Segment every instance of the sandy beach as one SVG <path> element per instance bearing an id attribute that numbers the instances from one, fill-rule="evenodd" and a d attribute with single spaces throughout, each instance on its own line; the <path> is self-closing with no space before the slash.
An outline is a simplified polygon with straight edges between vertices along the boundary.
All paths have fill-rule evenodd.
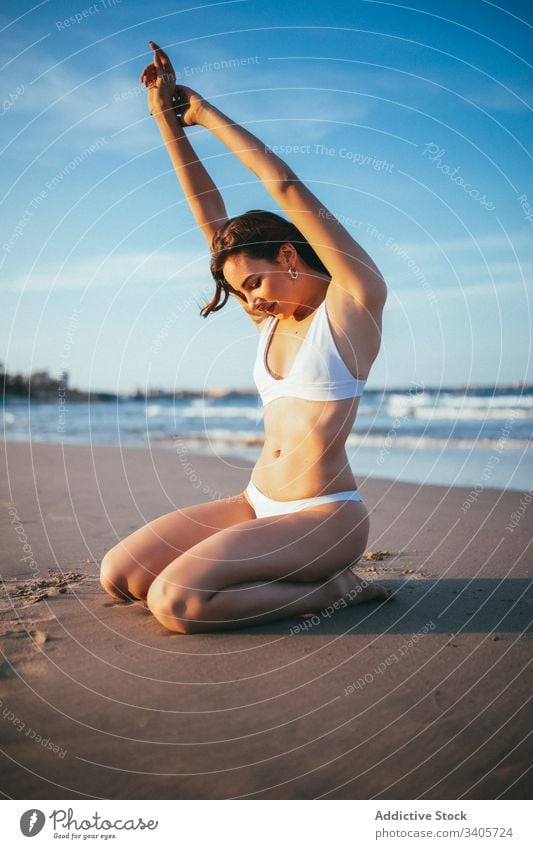
<path id="1" fill-rule="evenodd" d="M 190 456 L 188 467 L 174 453 L 135 448 L 8 443 L 2 456 L 2 562 L 0 704 L 3 796 L 18 799 L 218 799 L 241 798 L 272 799 L 528 799 L 532 793 L 531 670 L 533 605 L 530 502 L 525 493 L 485 488 L 452 488 L 359 478 L 360 489 L 371 510 L 371 536 L 358 573 L 398 590 L 394 601 L 385 605 L 372 603 L 305 620 L 298 618 L 221 633 L 185 637 L 167 632 L 141 604 L 114 603 L 98 586 L 99 560 L 112 545 L 142 524 L 173 509 L 241 491 L 250 477 L 248 461 Z"/>

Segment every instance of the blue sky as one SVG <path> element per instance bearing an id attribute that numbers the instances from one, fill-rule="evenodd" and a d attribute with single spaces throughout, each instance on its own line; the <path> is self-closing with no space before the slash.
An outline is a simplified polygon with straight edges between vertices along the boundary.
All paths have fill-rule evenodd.
<path id="1" fill-rule="evenodd" d="M 234 299 L 222 311 L 203 320 L 198 309 L 212 293 L 207 246 L 186 206 L 137 77 L 150 58 L 149 39 L 166 46 L 181 79 L 272 146 L 300 147 L 285 157 L 298 175 L 341 220 L 376 261 L 387 281 L 389 294 L 384 316 L 382 349 L 369 378 L 368 387 L 405 387 L 416 381 L 430 386 L 531 382 L 531 283 L 533 264 L 533 189 L 531 151 L 531 12 L 527 2 L 506 2 L 506 11 L 489 2 L 423 2 L 410 6 L 372 0 L 327 3 L 242 0 L 219 3 L 142 3 L 137 0 L 27 3 L 4 0 L 0 16 L 3 44 L 2 163 L 1 182 L 3 221 L 0 261 L 2 360 L 10 371 L 69 370 L 74 386 L 124 392 L 138 386 L 181 388 L 250 387 L 258 333 Z M 251 208 L 277 209 L 257 179 L 200 127 L 187 134 L 223 193 L 230 216 Z"/>

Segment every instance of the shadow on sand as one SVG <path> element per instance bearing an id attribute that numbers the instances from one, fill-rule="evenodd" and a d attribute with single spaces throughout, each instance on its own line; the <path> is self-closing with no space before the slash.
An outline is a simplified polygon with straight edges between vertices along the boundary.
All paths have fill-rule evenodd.
<path id="1" fill-rule="evenodd" d="M 411 581 L 387 579 L 384 583 L 394 594 L 392 599 L 384 603 L 370 602 L 347 608 L 341 608 L 334 612 L 320 611 L 306 618 L 299 616 L 257 626 L 245 626 L 230 629 L 240 633 L 289 635 L 297 638 L 316 635 L 404 634 L 411 635 L 429 626 L 431 633 L 531 633 L 533 622 L 533 582 L 525 579 L 415 580 Z"/>

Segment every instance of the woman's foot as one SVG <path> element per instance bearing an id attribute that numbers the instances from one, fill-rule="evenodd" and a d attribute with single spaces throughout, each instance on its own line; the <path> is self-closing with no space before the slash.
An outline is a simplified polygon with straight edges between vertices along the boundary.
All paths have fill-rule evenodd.
<path id="1" fill-rule="evenodd" d="M 334 576 L 332 583 L 332 588 L 333 592 L 337 593 L 337 600 L 344 599 L 350 607 L 351 606 L 369 601 L 386 601 L 392 597 L 392 591 L 381 585 L 375 582 L 369 582 L 359 577 L 354 571 L 352 567 L 348 567 Z"/>

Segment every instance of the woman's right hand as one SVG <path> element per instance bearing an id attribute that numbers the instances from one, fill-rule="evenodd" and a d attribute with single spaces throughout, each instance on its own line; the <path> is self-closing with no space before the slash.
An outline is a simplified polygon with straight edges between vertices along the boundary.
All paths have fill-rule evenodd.
<path id="1" fill-rule="evenodd" d="M 149 44 L 154 52 L 153 63 L 146 66 L 140 76 L 140 81 L 148 90 L 148 103 L 150 114 L 155 116 L 173 107 L 173 100 L 176 83 L 175 73 L 171 61 L 165 52 L 151 40 Z"/>
<path id="2" fill-rule="evenodd" d="M 185 86 L 176 86 L 176 77 L 174 69 L 168 55 L 155 42 L 148 42 L 154 51 L 154 62 L 145 67 L 140 77 L 140 81 L 148 90 L 148 103 L 150 114 L 154 116 L 173 108 L 180 124 L 184 126 L 192 126 L 199 123 L 199 114 L 201 106 L 205 102 L 198 93 Z"/>

